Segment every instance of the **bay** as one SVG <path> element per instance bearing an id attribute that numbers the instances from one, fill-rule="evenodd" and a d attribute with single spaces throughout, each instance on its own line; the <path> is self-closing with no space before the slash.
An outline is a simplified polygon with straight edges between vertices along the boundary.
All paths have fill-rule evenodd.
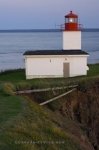
<path id="1" fill-rule="evenodd" d="M 29 31 L 29 32 L 24 30 L 23 32 L 19 31 L 16 30 L 15 32 L 7 31 L 0 31 L 0 71 L 2 70 L 15 69 L 20 68 L 24 68 L 24 58 L 23 53 L 28 50 L 51 50 L 62 49 L 62 32 L 46 31 L 47 32 L 42 31 L 42 32 L 33 31 Z M 88 63 L 99 63 L 99 31 L 91 31 L 89 32 L 86 31 L 82 32 L 82 50 L 83 50 L 89 53 L 90 55 L 88 58 Z"/>

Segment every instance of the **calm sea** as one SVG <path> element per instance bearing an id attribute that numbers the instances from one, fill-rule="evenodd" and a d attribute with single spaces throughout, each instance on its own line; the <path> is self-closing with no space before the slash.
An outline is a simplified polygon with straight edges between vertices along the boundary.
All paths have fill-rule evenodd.
<path id="1" fill-rule="evenodd" d="M 24 60 L 23 53 L 28 50 L 49 50 L 62 49 L 62 32 L 56 31 L 58 32 L 50 31 L 46 31 L 32 30 L 34 31 L 28 30 L 30 31 L 26 30 L 19 31 L 15 30 L 17 31 L 0 31 L 0 71 L 3 70 L 9 69 L 24 68 Z M 99 30 L 87 30 L 82 32 L 82 49 L 90 54 L 89 58 L 88 59 L 88 63 L 99 63 Z"/>

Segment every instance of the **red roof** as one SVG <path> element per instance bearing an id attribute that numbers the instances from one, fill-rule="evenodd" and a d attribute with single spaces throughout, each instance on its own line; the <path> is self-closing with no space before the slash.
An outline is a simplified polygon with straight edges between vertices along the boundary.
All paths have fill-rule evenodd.
<path id="1" fill-rule="evenodd" d="M 65 18 L 78 18 L 78 15 L 74 14 L 71 10 L 70 13 L 65 16 Z"/>

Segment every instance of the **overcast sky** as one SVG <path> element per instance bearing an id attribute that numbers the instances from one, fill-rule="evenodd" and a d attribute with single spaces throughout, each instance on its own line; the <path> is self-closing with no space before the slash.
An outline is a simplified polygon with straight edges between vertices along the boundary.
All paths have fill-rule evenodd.
<path id="1" fill-rule="evenodd" d="M 79 15 L 80 23 L 83 24 L 84 27 L 89 28 L 99 28 L 99 0 L 0 0 L 0 30 L 5 29 L 42 29 L 47 28 L 45 29 L 54 28 L 58 28 L 58 24 L 59 25 L 64 23 L 64 15 L 65 15 L 71 10 L 78 14 Z"/>

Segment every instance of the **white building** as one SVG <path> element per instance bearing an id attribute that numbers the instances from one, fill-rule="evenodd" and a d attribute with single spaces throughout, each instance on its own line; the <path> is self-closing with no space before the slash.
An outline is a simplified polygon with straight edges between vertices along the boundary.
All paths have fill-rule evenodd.
<path id="1" fill-rule="evenodd" d="M 24 53 L 25 59 L 26 78 L 26 79 L 39 78 L 46 78 L 63 77 L 71 77 L 85 75 L 87 74 L 88 67 L 87 66 L 87 61 L 88 53 L 85 52 L 81 50 L 81 32 L 78 25 L 78 16 L 71 12 L 67 15 L 65 17 L 65 28 L 63 32 L 63 49 L 61 50 L 49 50 L 31 51 L 27 51 Z"/>

